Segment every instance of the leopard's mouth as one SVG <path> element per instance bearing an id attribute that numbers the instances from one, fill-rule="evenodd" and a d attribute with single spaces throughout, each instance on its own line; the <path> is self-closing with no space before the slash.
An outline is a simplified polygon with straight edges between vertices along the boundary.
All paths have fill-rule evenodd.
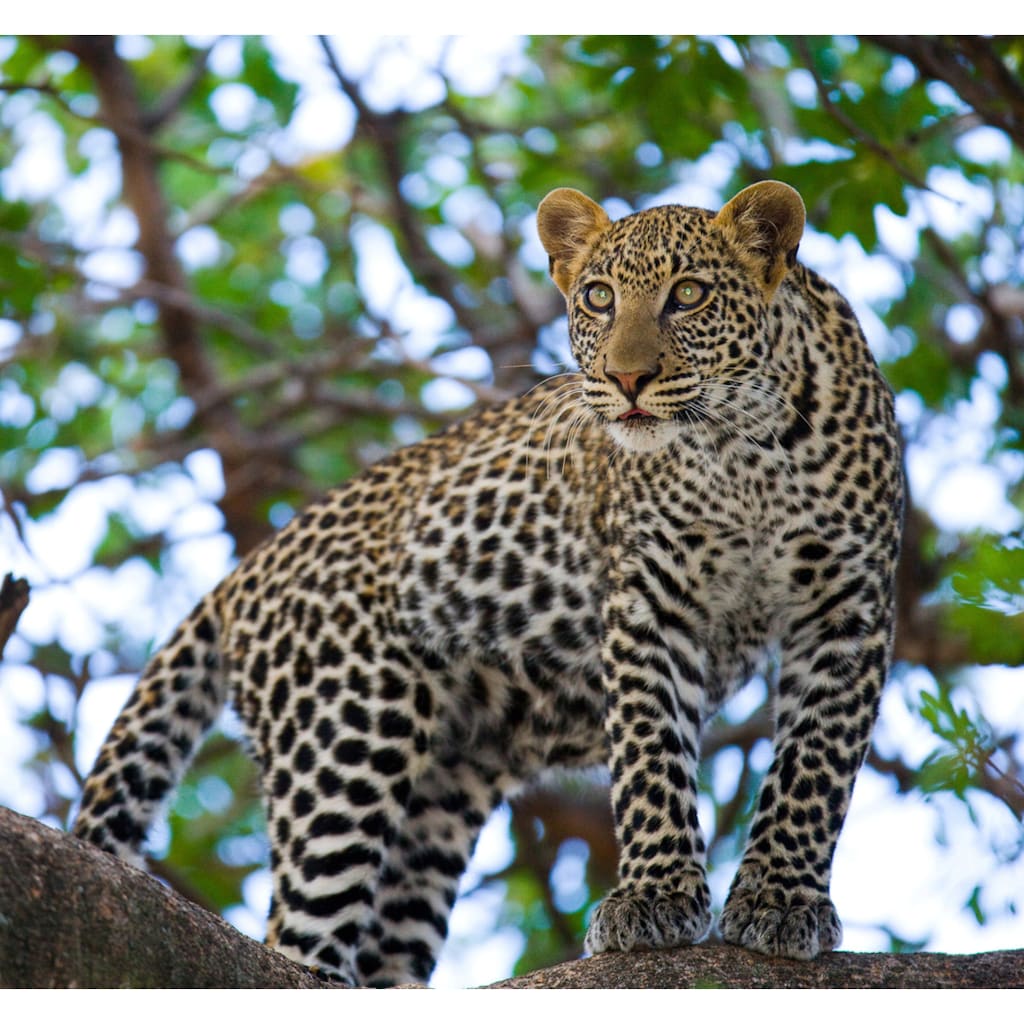
<path id="1" fill-rule="evenodd" d="M 621 414 L 613 420 L 607 421 L 606 426 L 611 438 L 621 447 L 629 451 L 640 453 L 661 450 L 671 444 L 680 436 L 682 429 L 678 423 L 662 418 L 638 407 Z"/>

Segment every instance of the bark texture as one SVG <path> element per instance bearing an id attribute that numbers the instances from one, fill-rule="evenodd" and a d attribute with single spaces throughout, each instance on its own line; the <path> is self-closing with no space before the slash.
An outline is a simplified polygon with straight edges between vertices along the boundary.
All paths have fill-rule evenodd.
<path id="1" fill-rule="evenodd" d="M 221 918 L 194 906 L 152 878 L 82 841 L 0 807 L 0 988 L 304 988 L 327 987 L 307 970 L 238 932 Z"/>
<path id="2" fill-rule="evenodd" d="M 495 984 L 494 988 L 608 988 L 637 989 L 674 988 L 749 989 L 852 989 L 1024 988 L 1024 949 L 965 955 L 938 954 L 830 953 L 808 963 L 758 955 L 735 947 L 707 944 L 684 949 L 601 954 L 588 959 L 558 965 Z"/>
<path id="3" fill-rule="evenodd" d="M 189 903 L 159 882 L 79 840 L 5 808 L 0 808 L 0 987 L 43 988 L 305 988 L 330 987 L 307 970 L 237 932 L 222 919 Z M 494 988 L 1015 988 L 1024 987 L 1024 949 L 956 957 L 939 954 L 831 954 L 809 964 L 762 957 L 727 946 L 708 945 L 681 950 L 607 954 L 538 971 L 490 986 Z"/>

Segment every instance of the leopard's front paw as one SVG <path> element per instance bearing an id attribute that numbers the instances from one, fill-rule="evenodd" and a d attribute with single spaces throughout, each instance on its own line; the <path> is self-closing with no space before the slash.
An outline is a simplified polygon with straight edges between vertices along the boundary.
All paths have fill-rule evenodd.
<path id="1" fill-rule="evenodd" d="M 789 892 L 777 887 L 754 888 L 739 885 L 729 894 L 718 927 L 725 941 L 764 954 L 807 961 L 838 946 L 842 938 L 842 927 L 834 906 L 829 898 L 816 893 Z"/>
<path id="2" fill-rule="evenodd" d="M 620 887 L 611 891 L 596 908 L 589 925 L 585 945 L 587 952 L 596 953 L 611 950 L 626 951 L 643 948 L 668 948 L 693 944 L 704 938 L 710 927 L 710 895 L 705 880 L 701 878 L 672 888 L 664 888 L 652 886 Z"/>

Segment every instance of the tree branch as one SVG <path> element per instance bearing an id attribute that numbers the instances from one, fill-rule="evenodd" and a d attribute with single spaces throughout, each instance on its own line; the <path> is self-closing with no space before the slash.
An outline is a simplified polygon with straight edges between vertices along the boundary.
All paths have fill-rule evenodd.
<path id="1" fill-rule="evenodd" d="M 29 586 L 26 580 L 17 578 L 8 572 L 0 586 L 0 658 L 10 637 L 16 628 L 18 620 L 28 604 L 29 596 Z"/>
<path id="2" fill-rule="evenodd" d="M 126 865 L 84 842 L 0 807 L 0 987 L 159 988 L 317 988 L 330 987 L 301 966 L 237 932 L 223 920 L 191 904 L 148 875 Z"/>
<path id="3" fill-rule="evenodd" d="M 164 349 L 178 367 L 184 392 L 192 397 L 213 392 L 219 384 L 217 373 L 209 358 L 193 303 L 182 298 L 190 296 L 189 283 L 174 250 L 174 240 L 168 228 L 169 213 L 159 178 L 159 159 L 152 142 L 152 129 L 140 99 L 131 70 L 119 56 L 112 36 L 73 36 L 61 45 L 77 56 L 94 79 L 103 115 L 117 138 L 121 159 L 123 195 L 138 224 L 138 250 L 146 262 L 146 279 L 156 301 Z M 203 436 L 221 454 L 225 479 L 225 493 L 219 505 L 241 554 L 253 549 L 270 531 L 269 525 L 258 513 L 267 482 L 287 475 L 288 454 L 263 451 L 259 438 L 248 436 L 233 407 L 226 404 L 212 407 L 201 424 Z M 252 473 L 255 451 L 267 462 L 260 474 Z"/>
<path id="4" fill-rule="evenodd" d="M 400 110 L 381 113 L 373 110 L 363 99 L 357 83 L 345 74 L 327 37 L 318 36 L 327 65 L 340 90 L 353 106 L 357 114 L 356 135 L 372 144 L 380 161 L 385 188 L 387 218 L 394 223 L 394 241 L 414 279 L 447 304 L 473 342 L 491 353 L 496 379 L 503 384 L 511 384 L 517 392 L 536 382 L 536 374 L 505 371 L 509 367 L 520 368 L 528 359 L 535 345 L 538 323 L 530 322 L 523 307 L 517 306 L 518 318 L 508 325 L 509 311 L 505 303 L 488 304 L 477 308 L 459 296 L 465 284 L 462 276 L 433 250 L 424 231 L 423 218 L 417 216 L 402 194 L 402 182 L 409 169 L 405 152 L 405 135 L 412 124 L 410 114 Z M 472 238 L 467 239 L 479 256 L 486 257 Z M 505 249 L 507 268 L 509 251 L 503 238 L 500 243 Z M 501 261 L 495 261 L 494 268 L 500 275 L 502 268 Z M 453 117 L 451 104 L 443 108 Z M 496 321 L 501 329 L 495 331 Z"/>
<path id="5" fill-rule="evenodd" d="M 402 155 L 400 132 L 405 116 L 401 111 L 377 113 L 364 102 L 357 84 L 345 74 L 326 36 L 317 36 L 326 62 L 338 85 L 339 89 L 354 107 L 357 115 L 356 132 L 371 140 L 378 149 L 390 197 L 389 207 L 396 224 L 395 242 L 399 249 L 407 252 L 410 267 L 428 289 L 443 299 L 457 316 L 465 314 L 464 304 L 459 302 L 457 296 L 458 281 L 447 264 L 433 253 L 423 236 L 421 227 L 401 193 L 401 184 L 406 172 Z"/>
<path id="6" fill-rule="evenodd" d="M 138 250 L 146 262 L 147 278 L 155 284 L 181 292 L 187 291 L 187 281 L 175 254 L 172 240 L 167 230 L 168 210 L 158 177 L 158 162 L 148 142 L 150 135 L 132 74 L 117 53 L 113 38 L 108 36 L 77 36 L 68 41 L 67 48 L 79 58 L 92 75 L 98 92 L 103 114 L 117 138 L 121 157 L 123 193 L 138 225 Z M 206 359 L 198 326 L 189 311 L 176 304 L 158 302 L 160 322 L 166 348 L 179 367 L 186 389 L 208 386 L 214 374 Z"/>
<path id="7" fill-rule="evenodd" d="M 707 943 L 700 946 L 671 950 L 600 954 L 585 960 L 566 963 L 494 984 L 492 988 L 529 989 L 557 989 L 610 988 L 633 989 L 676 988 L 813 989 L 890 988 L 1024 988 L 1024 949 L 956 956 L 936 953 L 893 954 L 873 953 L 829 953 L 809 963 L 763 956 L 734 947 Z"/>
<path id="8" fill-rule="evenodd" d="M 0 807 L 0 987 L 41 988 L 68 987 L 111 988 L 331 988 L 302 966 L 242 935 L 223 920 L 196 907 L 152 878 L 82 841 Z M 939 954 L 827 954 L 810 963 L 764 957 L 731 947 L 709 944 L 677 950 L 610 953 L 549 968 L 490 986 L 497 988 L 682 988 L 692 987 L 793 988 L 1024 988 L 1024 949 L 956 957 Z"/>
<path id="9" fill-rule="evenodd" d="M 894 169 L 899 176 L 919 190 L 929 191 L 928 185 L 912 170 L 896 158 L 893 149 L 883 144 L 871 134 L 863 129 L 832 100 L 829 87 L 820 76 L 810 49 L 802 38 L 798 38 L 795 43 L 796 50 L 800 55 L 805 67 L 812 76 L 823 110 L 845 129 L 855 143 L 869 150 Z"/>
<path id="10" fill-rule="evenodd" d="M 868 40 L 909 60 L 922 76 L 946 83 L 988 124 L 1006 133 L 1018 148 L 1024 150 L 1024 87 L 996 51 L 992 41 L 983 37 L 865 36 Z"/>
<path id="11" fill-rule="evenodd" d="M 150 134 L 156 131 L 176 115 L 189 96 L 206 74 L 211 54 L 216 42 L 198 53 L 192 65 L 175 86 L 165 92 L 156 106 L 145 114 L 143 121 L 144 128 Z"/>

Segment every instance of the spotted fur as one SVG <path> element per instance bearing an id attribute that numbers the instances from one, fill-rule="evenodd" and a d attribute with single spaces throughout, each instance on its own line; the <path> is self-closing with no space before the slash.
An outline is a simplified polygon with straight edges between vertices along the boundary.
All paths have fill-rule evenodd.
<path id="1" fill-rule="evenodd" d="M 785 185 L 765 182 L 742 192 L 717 214 L 672 205 L 610 222 L 598 205 L 573 190 L 556 190 L 541 205 L 537 222 L 555 280 L 567 297 L 571 343 L 581 369 L 386 458 L 307 509 L 241 564 L 202 602 L 148 667 L 105 743 L 85 789 L 75 832 L 124 857 L 136 859 L 149 823 L 226 700 L 237 706 L 259 763 L 271 841 L 274 888 L 267 940 L 283 952 L 348 984 L 383 985 L 428 978 L 443 940 L 457 885 L 482 824 L 501 800 L 549 768 L 608 764 L 620 857 L 619 883 L 595 910 L 586 942 L 591 951 L 685 945 L 704 938 L 712 920 L 695 786 L 702 724 L 748 676 L 772 663 L 777 680 L 774 756 L 720 924 L 725 940 L 763 953 L 807 959 L 838 945 L 842 929 L 829 895 L 831 861 L 889 665 L 902 473 L 891 399 L 847 301 L 795 258 L 804 220 L 801 199 Z"/>

